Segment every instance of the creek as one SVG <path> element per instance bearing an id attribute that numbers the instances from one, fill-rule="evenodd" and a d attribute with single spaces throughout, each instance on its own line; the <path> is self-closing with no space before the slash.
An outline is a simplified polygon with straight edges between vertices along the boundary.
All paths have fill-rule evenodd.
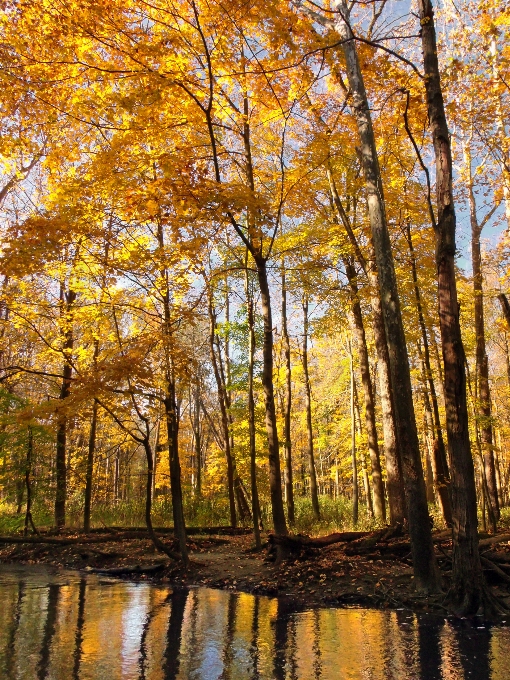
<path id="1" fill-rule="evenodd" d="M 0 678 L 8 680 L 220 680 L 303 680 L 356 679 L 507 680 L 510 676 L 510 628 L 415 614 L 406 610 L 390 611 L 333 608 L 296 612 L 290 601 L 203 588 L 175 590 L 146 583 L 133 583 L 74 572 L 55 572 L 43 567 L 0 564 Z"/>

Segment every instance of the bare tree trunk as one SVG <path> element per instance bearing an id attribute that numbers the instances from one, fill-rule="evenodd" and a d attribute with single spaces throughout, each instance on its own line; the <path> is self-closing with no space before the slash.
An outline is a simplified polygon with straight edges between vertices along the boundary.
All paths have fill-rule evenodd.
<path id="1" fill-rule="evenodd" d="M 505 294 L 499 294 L 498 296 L 502 309 L 503 314 L 508 326 L 510 331 L 510 304 Z M 510 377 L 509 382 L 510 384 Z"/>
<path id="2" fill-rule="evenodd" d="M 365 455 L 364 451 L 361 451 L 359 457 L 362 471 L 363 483 L 365 491 L 367 503 L 367 513 L 370 517 L 374 517 L 374 510 L 369 477 L 365 459 Z M 362 435 L 361 419 L 357 387 L 355 379 L 354 384 L 354 394 L 358 437 L 361 439 Z"/>
<path id="3" fill-rule="evenodd" d="M 29 523 L 35 534 L 40 535 L 34 523 L 31 510 L 32 506 L 32 491 L 30 478 L 33 462 L 33 429 L 29 424 L 27 432 L 28 436 L 27 441 L 27 449 L 25 469 L 26 504 L 25 520 L 24 525 L 24 535 L 26 536 L 28 532 L 28 527 Z"/>
<path id="4" fill-rule="evenodd" d="M 372 324 L 378 361 L 377 363 L 379 380 L 385 457 L 386 463 L 388 503 L 391 524 L 403 523 L 407 516 L 401 461 L 397 446 L 396 424 L 390 373 L 390 362 L 380 296 L 377 269 L 374 260 L 373 248 L 370 246 L 369 263 L 365 258 L 356 239 L 348 216 L 342 205 L 330 167 L 328 173 L 332 201 L 337 211 L 338 217 L 343 224 L 359 264 L 368 278 L 371 292 Z"/>
<path id="5" fill-rule="evenodd" d="M 416 307 L 423 345 L 423 371 L 429 387 L 430 399 L 432 403 L 433 425 L 431 431 L 433 435 L 432 465 L 434 472 L 434 481 L 444 520 L 448 527 L 452 527 L 452 517 L 450 493 L 450 482 L 447 458 L 442 432 L 437 396 L 431 367 L 428 337 L 425 323 L 417 274 L 416 259 L 409 222 L 406 226 L 406 238 L 409 249 Z"/>
<path id="6" fill-rule="evenodd" d="M 358 476 L 356 450 L 356 428 L 355 405 L 355 380 L 352 350 L 350 340 L 348 340 L 348 347 L 350 363 L 350 404 L 351 426 L 351 446 L 352 468 L 353 496 L 353 525 L 356 526 L 358 519 L 359 494 L 358 483 Z"/>
<path id="7" fill-rule="evenodd" d="M 56 485 L 55 508 L 55 526 L 59 528 L 64 527 L 66 522 L 67 471 L 67 433 L 68 419 L 64 412 L 58 415 L 56 442 Z M 59 399 L 63 401 L 69 397 L 70 393 L 72 373 L 72 365 L 70 361 L 74 343 L 73 326 L 73 308 L 76 297 L 76 292 L 72 290 L 65 291 L 61 284 L 60 296 L 63 344 L 62 349 L 64 359 L 62 380 Z"/>
<path id="8" fill-rule="evenodd" d="M 292 386 L 290 341 L 287 324 L 287 294 L 285 268 L 284 260 L 282 259 L 281 281 L 282 291 L 281 313 L 282 319 L 282 335 L 284 347 L 285 363 L 285 395 L 284 418 L 284 438 L 285 460 L 285 497 L 287 509 L 287 515 L 289 524 L 294 526 L 295 520 L 294 495 L 293 488 L 292 452 L 291 429 Z"/>
<path id="9" fill-rule="evenodd" d="M 209 344 L 211 361 L 216 382 L 220 409 L 226 460 L 227 464 L 227 484 L 230 514 L 230 521 L 233 528 L 237 527 L 237 518 L 235 501 L 234 478 L 234 472 L 231 452 L 230 447 L 230 437 L 228 416 L 227 409 L 227 397 L 225 393 L 225 387 L 221 376 L 215 349 L 216 325 L 216 317 L 212 300 L 212 291 L 209 292 L 209 308 L 210 329 Z"/>
<path id="10" fill-rule="evenodd" d="M 464 157 L 468 179 L 468 191 L 470 214 L 473 283 L 474 303 L 474 321 L 476 341 L 476 354 L 477 402 L 475 406 L 480 423 L 480 436 L 483 452 L 483 457 L 485 472 L 490 500 L 496 519 L 500 516 L 494 455 L 488 359 L 486 351 L 483 300 L 483 280 L 480 238 L 482 230 L 487 218 L 480 224 L 476 212 L 476 205 L 471 168 L 471 155 L 468 141 L 464 147 Z"/>
<path id="11" fill-rule="evenodd" d="M 172 325 L 170 295 L 169 276 L 168 270 L 165 266 L 160 272 L 164 285 L 162 296 L 163 315 L 162 332 L 164 347 L 165 372 L 164 395 L 163 401 L 167 428 L 170 479 L 170 486 L 174 527 L 174 534 L 178 541 L 182 562 L 186 569 L 189 565 L 189 559 L 187 549 L 187 539 L 184 515 L 181 472 L 179 456 L 179 445 L 178 434 L 179 422 L 176 395 L 176 390 L 172 351 Z M 159 220 L 157 236 L 159 249 L 163 252 L 165 247 L 163 227 Z"/>
<path id="12" fill-rule="evenodd" d="M 257 549 L 261 547 L 260 524 L 260 512 L 256 468 L 255 408 L 253 382 L 254 378 L 254 365 L 256 344 L 254 312 L 253 305 L 253 295 L 249 283 L 249 275 L 246 260 L 245 281 L 245 290 L 247 305 L 247 311 L 249 334 L 248 371 L 248 412 L 249 434 L 250 464 L 251 495 L 252 501 L 252 515 L 255 545 Z"/>
<path id="13" fill-rule="evenodd" d="M 386 518 L 385 501 L 377 433 L 375 413 L 375 404 L 373 393 L 368 352 L 361 308 L 359 301 L 356 279 L 356 272 L 350 259 L 344 258 L 344 264 L 351 291 L 351 314 L 353 331 L 356 339 L 365 403 L 365 422 L 368 438 L 368 446 L 371 465 L 373 488 L 373 506 L 375 517 L 384 522 Z"/>
<path id="14" fill-rule="evenodd" d="M 307 430 L 307 452 L 310 481 L 310 488 L 312 507 L 314 517 L 318 522 L 320 519 L 320 513 L 316 472 L 315 467 L 313 437 L 312 415 L 311 404 L 311 389 L 308 366 L 308 343 L 309 321 L 308 313 L 309 309 L 309 303 L 308 298 L 305 294 L 302 305 L 303 311 L 303 338 L 302 357 L 303 371 L 305 386 L 305 403 Z"/>
<path id="15" fill-rule="evenodd" d="M 436 193 L 437 201 L 436 254 L 439 312 L 444 368 L 448 445 L 451 468 L 451 492 L 453 523 L 452 582 L 450 593 L 450 600 L 456 612 L 463 615 L 476 614 L 482 602 L 483 592 L 483 579 L 478 547 L 476 493 L 474 469 L 469 437 L 465 370 L 464 365 L 465 357 L 461 334 L 455 274 L 455 239 L 456 223 L 452 189 L 452 161 L 449 132 L 444 107 L 440 78 L 433 10 L 430 0 L 418 0 L 424 63 L 426 97 L 436 159 Z"/>
<path id="16" fill-rule="evenodd" d="M 198 380 L 195 386 L 194 403 L 194 414 L 193 425 L 194 433 L 195 455 L 195 467 L 196 471 L 195 492 L 198 497 L 201 497 L 202 491 L 202 441 L 200 419 L 200 384 Z"/>
<path id="17" fill-rule="evenodd" d="M 91 521 L 91 504 L 92 492 L 93 472 L 96 442 L 97 421 L 98 409 L 98 404 L 95 398 L 93 402 L 91 424 L 90 428 L 88 446 L 86 469 L 86 480 L 84 502 L 84 531 L 88 533 L 90 531 Z"/>
<path id="18" fill-rule="evenodd" d="M 361 144 L 360 151 L 365 179 L 368 208 L 377 266 L 383 316 L 390 361 L 392 390 L 394 397 L 398 449 L 401 457 L 406 497 L 415 582 L 417 590 L 436 593 L 440 587 L 438 570 L 433 547 L 430 521 L 414 409 L 410 370 L 395 273 L 384 202 L 383 189 L 370 110 L 352 31 L 348 22 L 349 14 L 346 0 L 334 0 L 332 8 L 339 11 L 336 20 L 336 28 L 342 41 L 342 46 L 346 61 L 347 75 L 352 94 L 352 108 L 357 124 Z"/>
<path id="19" fill-rule="evenodd" d="M 287 535 L 287 528 L 284 511 L 280 462 L 273 380 L 273 332 L 270 293 L 268 284 L 266 260 L 258 255 L 255 259 L 261 296 L 261 304 L 264 327 L 263 356 L 262 382 L 264 393 L 267 437 L 268 441 L 269 481 L 273 520 L 274 529 L 276 534 Z"/>
<path id="20" fill-rule="evenodd" d="M 178 429 L 179 425 L 172 366 L 166 380 L 166 390 L 164 400 L 165 413 L 167 426 L 169 457 L 170 481 L 174 529 L 174 533 L 179 543 L 179 547 L 181 555 L 181 559 L 186 569 L 189 565 L 189 559 L 187 549 L 187 539 L 183 505 L 182 482 L 179 454 L 178 441 Z"/>

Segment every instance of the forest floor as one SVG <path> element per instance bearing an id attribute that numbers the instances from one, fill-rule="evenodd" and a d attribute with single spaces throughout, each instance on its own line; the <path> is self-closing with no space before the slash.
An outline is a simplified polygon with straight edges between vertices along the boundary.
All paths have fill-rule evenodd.
<path id="1" fill-rule="evenodd" d="M 402 534 L 384 541 L 374 542 L 374 533 L 352 540 L 317 547 L 309 544 L 305 538 L 302 546 L 292 551 L 291 557 L 279 564 L 269 561 L 273 556 L 267 545 L 260 551 L 254 551 L 252 534 L 190 536 L 189 541 L 190 567 L 186 569 L 155 550 L 153 543 L 141 533 L 127 529 L 88 534 L 72 533 L 51 537 L 47 535 L 30 538 L 28 543 L 21 537 L 0 537 L 0 563 L 47 564 L 57 568 L 76 569 L 87 573 L 104 573 L 126 579 L 163 583 L 171 587 L 201 586 L 271 596 L 284 596 L 292 600 L 297 609 L 330 606 L 357 606 L 394 609 L 403 608 L 446 615 L 446 594 L 430 597 L 420 596 L 415 592 L 408 537 Z M 494 595 L 510 608 L 510 535 L 506 534 L 483 540 L 482 555 L 487 578 Z M 443 576 L 445 594 L 448 587 L 451 545 L 446 531 L 434 535 L 437 556 Z"/>

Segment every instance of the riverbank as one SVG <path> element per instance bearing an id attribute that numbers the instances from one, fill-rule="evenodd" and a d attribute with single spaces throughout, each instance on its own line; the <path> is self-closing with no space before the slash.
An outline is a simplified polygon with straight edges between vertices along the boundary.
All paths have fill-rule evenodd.
<path id="1" fill-rule="evenodd" d="M 293 548 L 291 558 L 279 564 L 270 561 L 271 553 L 267 546 L 259 552 L 254 551 L 251 534 L 228 536 L 219 534 L 192 536 L 189 542 L 190 567 L 186 569 L 155 550 L 152 542 L 140 532 L 104 530 L 87 535 L 69 533 L 52 536 L 32 537 L 28 543 L 21 537 L 0 537 L 0 563 L 46 564 L 56 568 L 74 569 L 88 573 L 103 573 L 124 579 L 162 583 L 171 587 L 202 586 L 269 596 L 283 596 L 292 600 L 297 609 L 330 606 L 359 606 L 382 609 L 410 609 L 417 612 L 447 613 L 445 595 L 426 597 L 417 594 L 414 587 L 408 539 L 405 535 L 392 537 L 370 534 L 351 540 L 316 546 L 305 538 L 299 538 Z M 499 600 L 510 609 L 510 554 L 509 535 L 483 538 L 483 560 L 490 589 Z M 435 535 L 436 551 L 446 594 L 448 585 L 450 541 L 446 531 Z"/>

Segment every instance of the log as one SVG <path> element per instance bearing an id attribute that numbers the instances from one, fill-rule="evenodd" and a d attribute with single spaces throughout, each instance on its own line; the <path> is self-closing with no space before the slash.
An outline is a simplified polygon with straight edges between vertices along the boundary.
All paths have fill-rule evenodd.
<path id="1" fill-rule="evenodd" d="M 270 534 L 268 538 L 269 547 L 278 545 L 289 549 L 293 551 L 310 548 L 322 548 L 337 543 L 353 541 L 373 533 L 360 531 L 358 532 L 345 532 L 335 533 L 325 536 L 312 538 L 308 536 L 299 534 L 291 536 L 283 536 L 274 534 Z"/>
<path id="2" fill-rule="evenodd" d="M 504 552 L 498 552 L 491 550 L 489 550 L 482 553 L 482 555 L 491 561 L 497 563 L 502 563 L 510 565 L 510 553 Z"/>
<path id="3" fill-rule="evenodd" d="M 346 547 L 345 552 L 348 555 L 353 555 L 362 554 L 371 551 L 377 543 L 382 542 L 380 543 L 386 542 L 402 534 L 402 526 L 399 524 L 388 527 L 372 533 L 365 537 L 352 542 L 350 545 Z"/>
<path id="4" fill-rule="evenodd" d="M 163 570 L 169 565 L 165 563 L 157 563 L 159 564 L 145 566 L 139 565 L 110 568 L 88 568 L 84 571 L 88 573 L 93 573 L 116 576 L 124 575 L 143 574 L 152 574 Z"/>
<path id="5" fill-rule="evenodd" d="M 506 542 L 510 542 L 510 534 L 501 534 L 489 538 L 483 539 L 479 541 L 479 546 L 481 547 Z"/>
<path id="6" fill-rule="evenodd" d="M 234 528 L 227 525 L 223 526 L 203 527 L 186 527 L 186 531 L 187 535 L 225 535 L 229 536 L 246 535 L 252 533 L 252 529 L 247 527 L 238 527 Z M 91 529 L 89 533 L 104 533 L 109 532 L 113 533 L 120 532 L 138 532 L 146 534 L 148 530 L 144 527 L 125 527 L 111 526 L 113 527 L 95 528 Z M 174 534 L 174 527 L 157 527 L 153 529 L 156 533 L 167 534 Z"/>

